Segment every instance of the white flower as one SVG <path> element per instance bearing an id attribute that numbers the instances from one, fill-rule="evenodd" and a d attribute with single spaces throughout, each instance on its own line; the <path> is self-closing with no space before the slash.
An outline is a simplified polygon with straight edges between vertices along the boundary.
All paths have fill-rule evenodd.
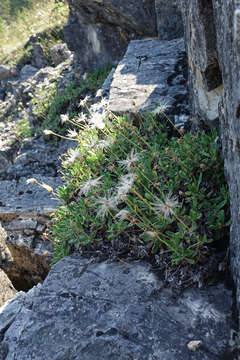
<path id="1" fill-rule="evenodd" d="M 63 114 L 59 116 L 61 117 L 60 118 L 61 124 L 63 124 L 69 120 L 69 119 L 68 115 L 64 114 Z"/>
<path id="2" fill-rule="evenodd" d="M 73 149 L 69 149 L 68 152 L 68 157 L 66 161 L 65 162 L 66 164 L 70 164 L 74 163 L 74 161 L 81 158 L 81 154 L 79 149 L 77 148 Z"/>
<path id="3" fill-rule="evenodd" d="M 168 100 L 163 100 L 163 102 L 155 108 L 152 112 L 153 115 L 156 115 L 164 113 L 170 106 L 167 101 Z"/>
<path id="4" fill-rule="evenodd" d="M 87 195 L 87 194 L 90 190 L 90 189 L 99 185 L 102 183 L 100 180 L 102 177 L 102 176 L 99 177 L 95 179 L 93 179 L 89 178 L 83 185 L 81 185 L 80 195 L 82 194 Z"/>
<path id="5" fill-rule="evenodd" d="M 67 136 L 71 138 L 76 138 L 78 135 L 77 131 L 75 130 L 68 130 Z"/>
<path id="6" fill-rule="evenodd" d="M 155 209 L 157 211 L 166 218 L 166 219 L 170 217 L 170 215 L 174 215 L 175 214 L 174 211 L 175 208 L 180 206 L 176 197 L 172 196 L 172 194 L 168 194 L 165 198 L 164 201 L 160 200 L 159 200 L 153 204 L 153 206 Z"/>
<path id="7" fill-rule="evenodd" d="M 105 118 L 106 114 L 105 113 L 99 114 L 101 113 L 94 113 L 93 115 L 92 113 L 91 119 L 90 117 L 89 123 L 91 127 L 92 128 L 96 128 L 101 130 L 104 129 L 105 125 L 105 122 L 103 121 Z"/>
<path id="8" fill-rule="evenodd" d="M 120 198 L 123 196 L 126 196 L 127 194 L 130 190 L 133 184 L 135 179 L 136 179 L 136 174 L 132 173 L 130 173 L 120 177 L 120 183 L 118 187 L 117 188 L 118 192 L 117 193 L 117 197 Z"/>
<path id="9" fill-rule="evenodd" d="M 111 195 L 109 192 L 107 195 L 96 201 L 98 202 L 95 202 L 99 205 L 99 209 L 97 213 L 97 217 L 102 217 L 103 220 L 107 214 L 108 214 L 109 210 L 115 210 L 117 207 L 117 201 L 116 197 L 111 196 Z"/>
<path id="10" fill-rule="evenodd" d="M 122 167 L 128 169 L 126 170 L 130 171 L 132 166 L 133 166 L 135 162 L 139 161 L 140 154 L 136 153 L 135 154 L 135 149 L 132 149 L 130 154 L 128 156 L 126 160 L 123 160 L 118 162 Z"/>
<path id="11" fill-rule="evenodd" d="M 115 218 L 117 218 L 121 221 L 122 221 L 127 218 L 129 217 L 130 213 L 128 210 L 124 210 L 124 209 L 120 211 L 115 215 Z"/>

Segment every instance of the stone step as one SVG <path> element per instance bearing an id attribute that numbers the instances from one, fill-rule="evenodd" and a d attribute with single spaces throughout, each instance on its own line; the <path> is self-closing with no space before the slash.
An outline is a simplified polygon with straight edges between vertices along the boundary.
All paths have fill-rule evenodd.
<path id="1" fill-rule="evenodd" d="M 167 112 L 175 116 L 182 116 L 188 114 L 189 110 L 188 105 L 188 94 L 186 86 L 186 58 L 183 38 L 169 41 L 162 41 L 149 39 L 143 40 L 135 40 L 131 41 L 125 55 L 118 65 L 114 74 L 110 89 L 109 110 L 115 113 L 120 114 L 127 112 L 145 112 L 154 109 L 157 104 L 168 104 Z"/>

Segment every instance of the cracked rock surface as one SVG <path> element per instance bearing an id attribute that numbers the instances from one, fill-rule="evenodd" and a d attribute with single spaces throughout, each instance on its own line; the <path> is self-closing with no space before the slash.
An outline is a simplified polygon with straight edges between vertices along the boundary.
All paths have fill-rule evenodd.
<path id="1" fill-rule="evenodd" d="M 228 339 L 232 323 L 228 315 L 231 309 L 231 293 L 221 285 L 215 286 L 205 289 L 191 289 L 186 291 L 179 297 L 175 298 L 169 289 L 164 288 L 162 283 L 143 261 L 126 264 L 116 263 L 109 264 L 105 263 L 91 264 L 75 255 L 62 260 L 53 267 L 43 284 L 33 288 L 27 294 L 20 292 L 1 314 L 0 335 L 0 360 L 26 359 L 45 360 L 52 359 L 115 360 L 219 360 L 228 355 Z M 202 341 L 202 346 L 195 352 L 189 351 L 187 344 L 192 340 Z M 230 355 L 224 359 L 231 360 Z"/>

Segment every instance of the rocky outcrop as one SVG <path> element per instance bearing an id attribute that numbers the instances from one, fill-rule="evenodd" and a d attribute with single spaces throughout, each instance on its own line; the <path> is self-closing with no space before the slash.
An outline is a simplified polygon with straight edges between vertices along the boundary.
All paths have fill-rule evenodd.
<path id="1" fill-rule="evenodd" d="M 158 39 L 161 40 L 170 40 L 178 38 L 183 37 L 184 32 L 183 31 L 183 26 L 181 10 L 180 1 L 176 0 L 155 0 L 156 13 L 157 17 L 157 21 Z"/>
<path id="2" fill-rule="evenodd" d="M 88 70 L 94 68 L 116 63 L 120 60 L 124 53 L 130 40 L 147 36 L 157 36 L 156 19 L 154 4 L 154 0 L 140 0 L 140 2 L 135 0 L 118 2 L 114 0 L 106 1 L 97 1 L 91 0 L 86 3 L 86 1 L 82 1 L 69 0 L 70 13 L 69 22 L 64 29 L 64 36 L 70 50 L 75 51 L 83 69 Z"/>
<path id="3" fill-rule="evenodd" d="M 77 359 L 86 360 L 107 359 L 166 360 L 209 360 L 230 359 L 232 355 L 228 352 L 231 323 L 228 316 L 231 306 L 231 293 L 221 285 L 202 290 L 188 290 L 176 298 L 169 289 L 164 288 L 162 283 L 146 264 L 141 262 L 106 264 L 108 263 L 90 264 L 76 256 L 70 256 L 55 265 L 42 285 L 33 288 L 26 294 L 21 292 L 15 298 L 2 312 L 0 326 L 0 359 L 10 360 L 15 359 L 66 359 L 70 360 Z M 193 353 L 187 345 L 193 340 L 200 341 L 201 347 Z"/>
<path id="4" fill-rule="evenodd" d="M 192 109 L 197 124 L 204 122 L 211 126 L 216 126 L 218 118 L 218 105 L 223 91 L 221 70 L 220 72 L 216 40 L 216 31 L 213 13 L 213 5 L 211 0 L 207 1 L 195 0 L 191 1 L 183 0 L 182 3 L 183 16 L 185 28 L 185 33 L 186 47 L 188 56 L 189 72 L 189 84 Z"/>
<path id="5" fill-rule="evenodd" d="M 0 191 L 1 195 L 0 208 L 0 220 L 7 234 L 5 241 L 6 245 L 11 256 L 11 261 L 5 261 L 2 267 L 17 289 L 26 290 L 39 282 L 42 282 L 50 269 L 50 263 L 52 259 L 52 245 L 45 233 L 48 226 L 51 220 L 51 215 L 55 212 L 58 202 L 54 199 L 53 195 L 34 183 L 26 184 L 27 179 L 34 178 L 40 183 L 50 185 L 54 190 L 59 186 L 63 184 L 58 172 L 60 165 L 59 155 L 67 150 L 71 142 L 66 142 L 58 147 L 49 144 L 41 138 L 26 140 L 12 165 L 7 168 L 4 173 L 0 174 Z M 0 260 L 4 256 L 0 248 Z"/>
<path id="6" fill-rule="evenodd" d="M 50 49 L 50 53 L 51 61 L 55 66 L 57 66 L 69 58 L 70 58 L 71 54 L 66 44 L 64 42 L 63 44 L 59 44 L 55 45 Z"/>
<path id="7" fill-rule="evenodd" d="M 211 0 L 206 1 L 198 0 L 182 0 L 182 7 L 185 26 L 185 37 L 188 54 L 191 96 L 196 125 L 199 126 L 201 120 L 211 126 L 214 120 L 220 119 L 221 134 L 223 151 L 225 162 L 226 174 L 229 186 L 231 205 L 232 220 L 230 246 L 230 253 L 232 273 L 237 289 L 237 304 L 240 311 L 240 223 L 239 219 L 240 209 L 240 203 L 239 199 L 240 189 L 240 107 L 239 103 L 240 85 L 240 23 L 239 19 L 240 9 L 237 1 Z"/>
<path id="8" fill-rule="evenodd" d="M 68 0 L 70 9 L 69 23 L 65 27 L 64 31 L 65 39 L 70 50 L 75 51 L 78 58 L 84 70 L 96 67 L 100 67 L 110 63 L 114 64 L 120 60 L 124 54 L 129 42 L 134 39 L 142 39 L 148 37 L 155 37 L 159 36 L 159 39 L 169 40 L 183 36 L 183 29 L 180 8 L 175 0 L 168 1 L 156 0 L 123 0 L 119 1 L 113 0 L 102 0 L 98 1 L 92 0 L 86 2 L 85 0 Z"/>
<path id="9" fill-rule="evenodd" d="M 187 67 L 184 43 L 183 39 L 168 41 L 162 41 L 148 39 L 144 40 L 135 40 L 131 42 L 124 57 L 118 66 L 114 74 L 110 89 L 109 110 L 116 113 L 146 111 L 153 110 L 157 104 L 163 107 L 163 112 L 172 114 L 176 123 L 184 122 L 188 117 L 188 93 L 186 87 L 186 69 Z"/>

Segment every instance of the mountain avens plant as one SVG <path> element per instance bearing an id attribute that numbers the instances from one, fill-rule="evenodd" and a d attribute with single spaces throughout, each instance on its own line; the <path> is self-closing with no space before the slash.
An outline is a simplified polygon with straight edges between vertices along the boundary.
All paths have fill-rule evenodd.
<path id="1" fill-rule="evenodd" d="M 108 112 L 103 103 L 103 113 L 95 118 L 88 108 L 85 115 L 80 115 L 81 127 L 77 118 L 75 120 L 77 130 L 71 138 L 76 139 L 76 146 L 69 150 L 63 161 L 63 174 L 66 184 L 58 189 L 55 195 L 61 202 L 53 219 L 51 233 L 55 246 L 54 252 L 55 256 L 54 263 L 74 250 L 78 251 L 86 246 L 106 242 L 110 243 L 117 238 L 127 241 L 129 248 L 145 243 L 148 252 L 155 254 L 168 253 L 174 264 L 185 262 L 191 264 L 202 261 L 208 253 L 209 244 L 217 241 L 221 242 L 226 239 L 229 225 L 229 198 L 228 191 L 224 178 L 223 162 L 219 155 L 218 147 L 216 143 L 217 131 L 213 130 L 207 134 L 203 132 L 193 135 L 173 128 L 157 110 L 146 115 L 116 116 Z"/>

